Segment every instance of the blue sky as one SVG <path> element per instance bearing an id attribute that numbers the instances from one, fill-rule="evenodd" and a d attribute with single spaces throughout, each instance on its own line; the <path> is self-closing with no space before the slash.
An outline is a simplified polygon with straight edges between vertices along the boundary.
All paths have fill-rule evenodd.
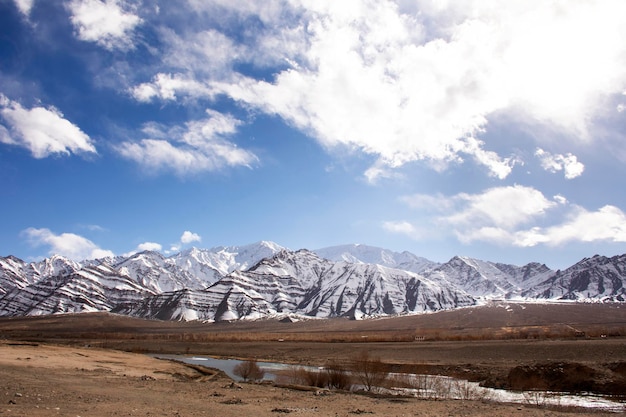
<path id="1" fill-rule="evenodd" d="M 626 3 L 619 1 L 488 1 L 272 0 L 264 1 L 190 0 L 173 2 L 158 0 L 0 0 L 0 179 L 2 183 L 0 254 L 34 260 L 57 253 L 79 260 L 154 248 L 168 255 L 185 248 L 245 244 L 268 239 L 294 250 L 358 243 L 411 252 L 442 263 L 456 254 L 521 265 L 534 260 L 561 269 L 593 254 L 614 255 L 626 252 L 626 194 L 622 183 L 626 173 Z"/>

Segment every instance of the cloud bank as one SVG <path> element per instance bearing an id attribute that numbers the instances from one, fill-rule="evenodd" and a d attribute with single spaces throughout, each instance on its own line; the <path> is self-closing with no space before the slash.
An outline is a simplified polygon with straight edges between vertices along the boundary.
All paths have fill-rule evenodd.
<path id="1" fill-rule="evenodd" d="M 401 199 L 414 210 L 421 224 L 432 224 L 433 228 L 426 233 L 417 233 L 420 229 L 413 222 L 405 220 L 384 222 L 383 227 L 389 232 L 403 234 L 418 240 L 448 232 L 462 243 L 486 242 L 515 247 L 531 247 L 543 244 L 549 246 L 557 246 L 572 242 L 626 242 L 626 214 L 616 206 L 606 205 L 594 211 L 589 211 L 575 204 L 570 204 L 562 195 L 549 199 L 533 187 L 514 185 L 516 186 L 495 187 L 478 194 L 461 193 L 450 196 L 410 195 Z M 550 218 L 552 214 L 556 214 L 556 219 Z"/>
<path id="2" fill-rule="evenodd" d="M 242 104 L 279 117 L 311 135 L 329 150 L 338 147 L 357 150 L 377 157 L 377 169 L 367 172 L 370 179 L 387 172 L 381 166 L 393 168 L 419 160 L 439 167 L 469 159 L 484 167 L 489 175 L 501 179 L 508 177 L 519 156 L 497 154 L 494 144 L 481 140 L 492 118 L 503 114 L 539 132 L 549 129 L 567 135 L 573 143 L 593 141 L 590 130 L 600 109 L 604 109 L 606 98 L 622 92 L 625 81 L 626 32 L 622 17 L 626 12 L 626 4 L 618 1 L 594 1 L 569 3 L 512 1 L 496 5 L 491 2 L 442 2 L 421 1 L 412 6 L 405 2 L 364 0 L 344 1 L 271 1 L 264 12 L 254 5 L 224 2 L 191 2 L 195 12 L 204 17 L 219 10 L 225 16 L 235 15 L 241 20 L 260 19 L 254 36 L 238 40 L 212 29 L 176 34 L 168 31 L 164 60 L 169 71 L 156 74 L 153 80 L 137 85 L 132 91 L 137 100 L 173 100 L 183 97 L 224 95 Z M 236 64 L 243 62 L 274 71 L 271 79 L 261 78 L 238 72 Z M 580 167 L 566 170 L 573 165 L 561 161 L 569 179 L 581 174 Z M 536 134 L 535 141 L 543 142 L 542 134 Z"/>

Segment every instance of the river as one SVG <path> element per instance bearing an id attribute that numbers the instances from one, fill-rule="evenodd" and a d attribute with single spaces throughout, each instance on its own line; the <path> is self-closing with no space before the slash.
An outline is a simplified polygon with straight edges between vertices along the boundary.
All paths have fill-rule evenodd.
<path id="1" fill-rule="evenodd" d="M 523 392 L 481 387 L 479 383 L 442 376 L 410 374 L 391 374 L 390 378 L 421 388 L 393 388 L 388 391 L 401 395 L 410 395 L 423 398 L 442 399 L 480 399 L 498 402 L 527 404 L 537 406 L 560 406 L 567 407 L 572 406 L 612 412 L 626 412 L 626 404 L 614 401 L 606 397 L 590 394 L 575 394 L 534 391 Z M 233 373 L 234 368 L 242 361 L 235 359 L 220 359 L 206 356 L 169 355 L 154 354 L 153 357 L 168 360 L 174 360 L 221 370 L 234 380 L 241 382 L 241 378 Z M 290 369 L 293 365 L 271 362 L 257 362 L 258 366 L 265 372 L 264 380 L 276 380 L 277 372 Z M 310 370 L 314 370 L 318 368 L 302 367 Z"/>

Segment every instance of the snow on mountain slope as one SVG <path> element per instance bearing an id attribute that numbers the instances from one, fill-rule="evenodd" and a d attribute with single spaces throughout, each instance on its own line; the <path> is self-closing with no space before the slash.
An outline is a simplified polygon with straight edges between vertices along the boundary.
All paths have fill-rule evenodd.
<path id="1" fill-rule="evenodd" d="M 433 311 L 471 305 L 480 299 L 508 298 L 547 300 L 626 301 L 626 255 L 609 258 L 598 256 L 585 259 L 564 271 L 552 271 L 544 265 L 535 262 L 521 267 L 456 256 L 446 263 L 418 273 L 386 266 L 393 265 L 422 269 L 419 258 L 405 252 L 401 254 L 361 245 L 346 245 L 321 251 L 324 257 L 308 250 L 290 251 L 270 242 L 259 242 L 252 245 L 214 248 L 207 250 L 193 248 L 170 257 L 154 252 L 144 252 L 125 257 L 116 257 L 77 263 L 59 256 L 28 263 L 14 257 L 0 257 L 0 315 L 7 316 L 89 311 L 110 311 L 148 318 L 186 320 L 227 320 L 292 314 L 321 318 L 341 316 L 355 318 Z"/>
<path id="2" fill-rule="evenodd" d="M 0 294 L 4 294 L 9 291 L 15 288 L 23 288 L 30 284 L 27 275 L 24 270 L 26 266 L 26 263 L 16 257 L 10 256 L 8 258 L 0 257 Z"/>
<path id="3" fill-rule="evenodd" d="M 120 272 L 131 277 L 137 282 L 157 293 L 176 291 L 184 289 L 204 289 L 215 283 L 231 272 L 242 269 L 246 269 L 266 257 L 272 256 L 284 248 L 272 242 L 262 241 L 253 244 L 242 246 L 220 247 L 205 249 L 191 248 L 167 258 L 157 252 L 143 252 L 135 254 L 115 265 Z"/>
<path id="4" fill-rule="evenodd" d="M 204 249 L 192 248 L 175 255 L 169 258 L 179 267 L 195 276 L 201 277 L 206 282 L 210 284 L 214 283 L 222 277 L 236 270 L 244 270 L 249 268 L 265 258 L 270 257 L 279 252 L 286 249 L 275 243 L 267 241 L 262 241 L 244 246 L 216 247 L 208 250 Z"/>
<path id="5" fill-rule="evenodd" d="M 65 274 L 77 271 L 81 269 L 80 264 L 59 255 L 54 255 L 41 261 L 35 262 L 27 263 L 13 256 L 5 257 L 0 257 L 0 294 L 6 293 L 15 288 L 21 289 L 44 278 Z"/>
<path id="6" fill-rule="evenodd" d="M 114 257 L 95 260 L 88 260 L 78 263 L 56 255 L 38 262 L 27 263 L 15 257 L 0 257 L 0 295 L 14 288 L 23 288 L 47 278 L 61 276 L 87 268 L 95 268 L 101 265 L 113 268 L 121 275 L 128 277 L 152 292 L 162 292 L 186 289 L 203 289 L 213 284 L 227 274 L 238 269 L 245 269 L 257 263 L 264 258 L 273 255 L 284 248 L 272 242 L 263 241 L 243 246 L 221 247 L 205 250 L 193 248 L 167 258 L 157 252 L 146 251 L 126 257 Z"/>
<path id="7" fill-rule="evenodd" d="M 156 293 L 168 291 L 174 291 L 186 288 L 195 289 L 205 288 L 215 281 L 205 282 L 202 276 L 194 275 L 182 269 L 169 259 L 157 252 L 146 251 L 135 254 L 131 256 L 115 266 L 119 273 L 129 277 L 142 286 Z"/>
<path id="8" fill-rule="evenodd" d="M 542 299 L 579 300 L 620 301 L 626 301 L 626 254 L 609 258 L 602 256 L 596 255 L 591 258 L 585 258 L 571 267 L 555 273 L 542 282 L 524 291 L 522 295 L 526 297 Z"/>
<path id="9" fill-rule="evenodd" d="M 282 251 L 271 258 L 266 258 L 247 271 L 237 271 L 225 277 L 206 290 L 178 292 L 154 296 L 135 306 L 127 305 L 115 312 L 143 317 L 180 320 L 190 316 L 203 320 L 228 320 L 246 318 L 255 318 L 279 314 L 295 314 L 321 318 L 342 316 L 356 318 L 415 312 L 432 311 L 475 304 L 474 299 L 465 293 L 448 288 L 444 288 L 411 272 L 387 268 L 379 265 L 328 261 L 305 249 L 296 252 Z"/>
<path id="10" fill-rule="evenodd" d="M 39 279 L 71 273 L 80 270 L 81 268 L 80 264 L 62 256 L 54 255 L 41 261 L 27 264 L 25 270 L 26 276 L 29 282 L 37 282 Z"/>
<path id="11" fill-rule="evenodd" d="M 495 264 L 470 258 L 455 256 L 448 262 L 426 273 L 425 276 L 436 282 L 447 281 L 453 286 L 459 288 L 476 297 L 497 298 L 502 298 L 516 290 L 516 288 L 510 280 L 512 278 L 496 266 Z"/>
<path id="12" fill-rule="evenodd" d="M 544 264 L 533 262 L 521 267 L 512 265 L 498 263 L 493 264 L 499 269 L 510 277 L 509 281 L 516 287 L 511 293 L 507 294 L 507 298 L 521 297 L 521 294 L 528 289 L 534 287 L 556 273 Z"/>
<path id="13" fill-rule="evenodd" d="M 232 320 L 243 318 L 253 319 L 276 314 L 276 309 L 260 295 L 257 290 L 259 286 L 251 284 L 247 277 L 239 276 L 240 272 L 236 271 L 205 290 L 191 290 L 187 289 L 148 297 L 137 303 L 124 303 L 113 309 L 114 313 L 129 315 L 138 317 L 165 320 L 207 320 L 211 321 Z"/>
<path id="14" fill-rule="evenodd" d="M 312 251 L 323 258 L 335 261 L 343 261 L 353 263 L 361 263 L 376 264 L 391 268 L 399 269 L 419 273 L 432 269 L 440 265 L 423 257 L 419 257 L 411 253 L 406 251 L 399 253 L 376 247 L 358 244 L 351 244 L 328 247 Z"/>
<path id="15" fill-rule="evenodd" d="M 97 267 L 86 267 L 74 272 L 63 275 L 53 275 L 44 278 L 35 283 L 21 289 L 15 288 L 3 296 L 0 300 L 0 315 L 8 316 L 39 315 L 61 313 L 76 313 L 90 311 L 108 311 L 120 302 L 137 301 L 151 294 L 149 291 L 127 278 L 119 275 L 114 269 L 102 265 Z"/>

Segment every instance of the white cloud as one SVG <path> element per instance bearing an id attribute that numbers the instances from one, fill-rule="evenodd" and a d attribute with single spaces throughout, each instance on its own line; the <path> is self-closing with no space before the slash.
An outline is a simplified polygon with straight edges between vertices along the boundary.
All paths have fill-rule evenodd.
<path id="1" fill-rule="evenodd" d="M 564 171 L 565 179 L 572 179 L 582 175 L 585 166 L 577 160 L 577 157 L 568 152 L 566 155 L 558 154 L 552 154 L 538 147 L 535 154 L 540 160 L 542 167 L 546 170 L 554 173 L 558 171 Z"/>
<path id="2" fill-rule="evenodd" d="M 567 204 L 568 202 L 567 198 L 561 195 L 555 195 L 553 198 L 555 202 L 556 202 L 559 204 Z"/>
<path id="3" fill-rule="evenodd" d="M 232 74 L 234 63 L 246 56 L 250 59 L 257 53 L 254 49 L 235 44 L 235 42 L 223 34 L 213 29 L 203 30 L 198 32 L 186 31 L 179 33 L 163 28 L 159 32 L 163 47 L 162 63 L 168 72 L 159 72 L 149 81 L 130 88 L 130 93 L 137 101 L 148 102 L 156 99 L 170 101 L 188 97 L 195 99 L 200 98 L 213 98 L 217 91 L 209 85 L 209 81 L 229 79 Z M 170 72 L 173 67 L 179 72 Z M 214 7 L 214 5 L 207 3 L 207 6 Z"/>
<path id="4" fill-rule="evenodd" d="M 554 207 L 556 203 L 545 198 L 542 193 L 535 189 L 530 187 L 516 185 L 512 186 L 491 188 L 482 193 L 473 195 L 464 193 L 459 194 L 452 199 L 457 205 L 457 211 L 445 216 L 445 223 L 466 228 L 474 228 L 480 225 L 509 229 L 528 222 L 533 219 L 542 216 L 550 209 Z"/>
<path id="5" fill-rule="evenodd" d="M 181 176 L 193 172 L 205 169 L 212 170 L 216 168 L 214 162 L 210 157 L 197 153 L 194 149 L 186 148 L 179 148 L 164 140 L 144 139 L 137 143 L 125 142 L 117 147 L 118 152 L 125 158 L 133 160 L 146 168 L 156 170 L 167 169 L 171 169 Z"/>
<path id="6" fill-rule="evenodd" d="M 434 228 L 434 224 L 424 224 L 416 225 L 408 221 L 386 221 L 382 223 L 382 229 L 390 233 L 404 235 L 412 239 L 419 240 L 427 238 L 432 241 L 438 239 L 440 236 L 440 232 Z"/>
<path id="7" fill-rule="evenodd" d="M 68 7 L 71 13 L 71 21 L 74 26 L 78 39 L 90 42 L 94 42 L 107 49 L 128 49 L 133 47 L 132 31 L 143 21 L 133 13 L 130 3 L 123 0 L 73 0 L 68 3 Z"/>
<path id="8" fill-rule="evenodd" d="M 122 256 L 127 257 L 133 256 L 134 254 L 145 251 L 153 251 L 160 252 L 162 249 L 162 245 L 158 243 L 154 242 L 143 242 L 138 245 L 135 249 L 129 252 L 122 254 Z"/>
<path id="9" fill-rule="evenodd" d="M 137 247 L 137 251 L 161 251 L 163 246 L 158 243 L 152 242 L 146 242 L 139 244 Z"/>
<path id="10" fill-rule="evenodd" d="M 382 178 L 391 179 L 396 179 L 402 177 L 398 173 L 391 169 L 386 165 L 382 163 L 377 162 L 365 171 L 364 175 L 367 180 L 369 184 L 375 184 L 378 180 Z"/>
<path id="11" fill-rule="evenodd" d="M 410 207 L 415 209 L 442 212 L 448 211 L 455 206 L 454 199 L 440 194 L 433 195 L 419 194 L 415 194 L 413 195 L 405 196 L 400 199 Z"/>
<path id="12" fill-rule="evenodd" d="M 442 196 L 415 195 L 404 197 L 402 200 L 421 214 L 420 224 L 431 224 L 437 227 L 432 230 L 450 234 L 464 244 L 479 241 L 512 246 L 527 247 L 543 244 L 551 246 L 557 246 L 572 242 L 594 242 L 599 241 L 626 242 L 626 214 L 615 206 L 607 205 L 595 211 L 589 211 L 579 206 L 569 203 L 565 197 L 558 195 L 552 200 L 547 199 L 542 193 L 532 187 L 511 186 L 491 188 L 479 194 L 472 194 L 461 193 L 450 197 Z M 388 231 L 408 235 L 416 239 L 434 236 L 421 233 L 414 223 L 407 221 L 389 221 L 384 223 L 383 228 Z M 550 216 L 550 213 L 559 210 L 558 216 Z M 427 212 L 435 212 L 431 216 Z"/>
<path id="13" fill-rule="evenodd" d="M 11 144 L 16 144 L 18 143 L 14 141 L 9 132 L 4 126 L 0 124 L 0 143 Z"/>
<path id="14" fill-rule="evenodd" d="M 483 149 L 484 142 L 472 137 L 468 137 L 463 143 L 461 150 L 462 152 L 470 154 L 478 164 L 482 165 L 488 168 L 490 176 L 496 177 L 500 179 L 504 179 L 511 173 L 513 166 L 517 163 L 522 163 L 516 157 L 502 158 L 496 153 L 492 151 L 487 151 Z"/>
<path id="15" fill-rule="evenodd" d="M 58 235 L 46 228 L 37 229 L 31 227 L 22 232 L 32 245 L 37 246 L 49 246 L 49 255 L 58 254 L 77 261 L 88 259 L 93 259 L 114 256 L 113 252 L 100 248 L 93 242 L 79 235 L 71 233 L 63 233 Z"/>
<path id="16" fill-rule="evenodd" d="M 254 0 L 241 0 L 234 2 L 230 0 L 214 0 L 210 1 L 200 0 L 186 0 L 196 12 L 216 14 L 220 12 L 220 8 L 228 10 L 238 15 L 258 15 L 261 20 L 265 22 L 272 22 L 286 10 L 284 9 L 288 6 L 289 0 L 284 0 L 261 2 Z"/>
<path id="17" fill-rule="evenodd" d="M 183 231 L 185 232 L 181 235 L 180 242 L 183 244 L 187 244 L 195 242 L 199 242 L 201 241 L 201 237 L 197 234 L 189 231 Z"/>
<path id="18" fill-rule="evenodd" d="M 219 77 L 225 75 L 232 70 L 232 64 L 243 57 L 244 53 L 249 56 L 251 50 L 246 50 L 243 45 L 239 45 L 225 35 L 213 29 L 203 30 L 196 32 L 189 32 L 177 33 L 165 29 L 160 33 L 167 50 L 163 58 L 165 64 L 172 67 L 181 69 L 186 73 L 191 73 L 201 76 Z"/>
<path id="19" fill-rule="evenodd" d="M 194 97 L 209 96 L 212 94 L 209 88 L 205 85 L 193 79 L 186 78 L 180 74 L 168 74 L 158 73 L 150 83 L 143 83 L 134 87 L 130 91 L 131 95 L 137 100 L 141 102 L 149 102 L 156 98 L 163 100 L 177 100 L 177 95 L 182 95 Z"/>
<path id="20" fill-rule="evenodd" d="M 383 228 L 388 231 L 395 233 L 404 234 L 411 236 L 415 236 L 416 228 L 412 224 L 406 221 L 388 221 L 383 223 Z"/>
<path id="21" fill-rule="evenodd" d="M 78 226 L 82 229 L 85 229 L 90 231 L 99 232 L 103 232 L 107 231 L 107 229 L 99 225 L 95 224 L 82 224 Z"/>
<path id="22" fill-rule="evenodd" d="M 35 158 L 43 158 L 53 154 L 65 154 L 86 152 L 91 153 L 96 153 L 96 149 L 91 140 L 81 129 L 66 119 L 61 112 L 54 108 L 35 107 L 28 109 L 0 94 L 0 116 L 4 119 L 9 130 L 0 125 L 0 142 L 7 144 L 20 146 L 29 150 Z"/>
<path id="23" fill-rule="evenodd" d="M 171 170 L 181 176 L 204 171 L 215 171 L 228 166 L 250 166 L 258 159 L 252 152 L 238 148 L 235 144 L 224 138 L 235 133 L 240 122 L 232 116 L 219 113 L 211 110 L 207 110 L 208 118 L 189 122 L 184 127 L 167 128 L 156 123 L 146 124 L 143 133 L 151 137 L 135 142 L 123 142 L 115 148 L 123 157 L 133 160 L 149 170 Z"/>
<path id="24" fill-rule="evenodd" d="M 596 211 L 588 211 L 580 207 L 575 207 L 564 223 L 545 228 L 534 228 L 530 230 L 517 232 L 514 244 L 518 246 L 534 246 L 540 243 L 545 243 L 551 246 L 561 245 L 572 241 L 585 242 L 607 241 L 612 242 L 626 242 L 626 214 L 615 206 L 607 205 Z"/>
<path id="25" fill-rule="evenodd" d="M 15 0 L 15 4 L 18 9 L 24 16 L 28 17 L 33 6 L 34 2 L 34 0 Z"/>
<path id="26" fill-rule="evenodd" d="M 391 169 L 415 160 L 438 164 L 459 161 L 463 153 L 488 168 L 491 175 L 501 179 L 508 176 L 516 160 L 484 149 L 488 145 L 474 139 L 484 133 L 492 116 L 504 114 L 538 132 L 536 141 L 549 141 L 554 136 L 541 133 L 559 131 L 578 141 L 591 141 L 590 129 L 605 97 L 623 91 L 626 47 L 626 35 L 622 17 L 626 11 L 626 3 L 618 1 L 590 1 L 573 3 L 510 1 L 501 4 L 479 1 L 434 3 L 426 1 L 417 4 L 415 13 L 403 2 L 401 8 L 391 1 L 350 1 L 341 2 L 293 0 L 288 23 L 273 14 L 263 16 L 285 30 L 265 33 L 265 44 L 274 46 L 274 54 L 282 52 L 290 67 L 277 73 L 272 80 L 259 80 L 243 76 L 214 80 L 212 87 L 241 102 L 279 116 L 313 136 L 326 147 L 345 146 L 377 156 Z M 251 6 L 237 9 L 238 13 L 261 13 Z M 384 171 L 378 166 L 367 174 L 370 178 Z M 290 34 L 285 43 L 279 42 L 282 33 Z M 572 165 L 571 177 L 580 172 Z M 299 30 L 300 38 L 290 35 Z M 506 141 L 505 137 L 491 140 Z"/>

